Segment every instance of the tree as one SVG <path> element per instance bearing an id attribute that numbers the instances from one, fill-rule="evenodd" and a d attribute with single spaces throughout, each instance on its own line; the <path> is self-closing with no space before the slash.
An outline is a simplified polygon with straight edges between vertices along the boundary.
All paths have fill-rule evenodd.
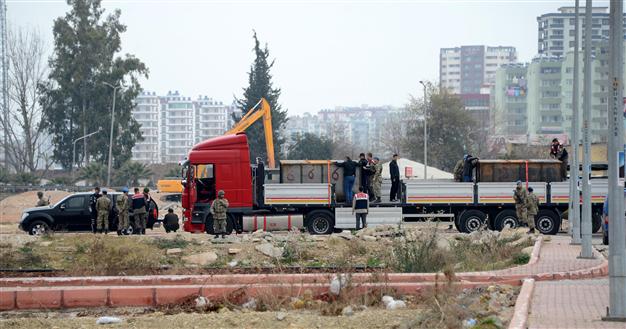
<path id="1" fill-rule="evenodd" d="M 103 17 L 104 11 L 101 7 L 101 0 L 66 0 L 72 8 L 66 15 L 55 20 L 53 29 L 54 41 L 54 51 L 49 61 L 51 70 L 48 81 L 42 85 L 43 94 L 40 101 L 44 108 L 48 129 L 53 136 L 54 158 L 66 168 L 71 168 L 72 160 L 72 142 L 77 138 L 102 128 L 104 132 L 83 140 L 82 148 L 77 148 L 77 161 L 87 163 L 92 156 L 96 161 L 105 162 L 108 156 L 111 107 L 113 90 L 104 83 L 123 86 L 117 91 L 113 150 L 114 166 L 118 167 L 131 158 L 131 151 L 136 141 L 141 140 L 140 126 L 131 116 L 134 100 L 141 89 L 139 82 L 139 77 L 147 77 L 148 71 L 145 65 L 133 55 L 126 54 L 123 58 L 115 55 L 122 50 L 120 36 L 127 28 L 120 21 L 121 10 L 116 10 L 113 14 Z"/>
<path id="2" fill-rule="evenodd" d="M 428 165 L 436 167 L 449 172 L 453 170 L 456 162 L 463 157 L 463 154 L 468 152 L 471 144 L 470 136 L 474 123 L 469 113 L 465 110 L 462 102 L 459 97 L 449 93 L 444 89 L 429 85 L 428 92 L 428 101 L 426 105 L 423 98 L 418 100 L 412 96 L 407 107 L 407 136 L 404 147 L 411 158 L 420 161 L 423 157 L 423 139 L 424 111 L 428 109 L 426 116 L 428 133 Z"/>
<path id="3" fill-rule="evenodd" d="M 103 184 L 106 180 L 107 174 L 107 167 L 101 163 L 94 162 L 89 164 L 82 168 L 80 173 L 79 178 L 86 180 L 88 184 L 99 186 Z"/>
<path id="4" fill-rule="evenodd" d="M 310 133 L 306 133 L 304 134 L 297 134 L 295 137 L 295 143 L 288 148 L 287 158 L 294 160 L 323 160 L 331 158 L 333 151 L 333 145 L 332 141 L 324 137 L 319 137 Z"/>
<path id="5" fill-rule="evenodd" d="M 382 154 L 389 156 L 396 154 L 403 155 L 407 142 L 407 124 L 405 120 L 408 115 L 407 111 L 400 111 L 398 112 L 392 112 L 388 113 L 382 125 L 380 143 L 384 149 L 385 152 L 379 152 Z"/>
<path id="6" fill-rule="evenodd" d="M 287 121 L 287 110 L 282 110 L 278 101 L 281 91 L 279 88 L 274 88 L 270 71 L 274 64 L 274 60 L 270 61 L 269 56 L 270 56 L 267 44 L 262 49 L 255 31 L 253 37 L 255 44 L 254 48 L 255 58 L 248 74 L 249 86 L 244 89 L 243 97 L 236 100 L 238 106 L 244 114 L 256 105 L 263 96 L 267 100 L 271 108 L 274 146 L 275 150 L 280 150 L 285 140 L 281 133 L 282 129 Z M 267 160 L 267 152 L 265 148 L 265 140 L 262 121 L 258 121 L 247 129 L 246 133 L 248 137 L 248 141 L 250 146 L 251 160 L 260 157 Z M 233 117 L 235 121 L 239 121 L 241 117 Z M 277 152 L 276 156 L 280 156 Z"/>
<path id="7" fill-rule="evenodd" d="M 8 91 L 9 101 L 7 122 L 4 122 L 4 116 L 0 117 L 0 121 L 8 136 L 5 146 L 8 152 L 8 162 L 16 174 L 33 173 L 38 169 L 44 169 L 43 175 L 52 164 L 49 154 L 52 146 L 47 143 L 47 136 L 42 118 L 42 107 L 39 103 L 40 91 L 39 86 L 45 79 L 47 72 L 47 66 L 45 62 L 45 46 L 40 34 L 35 30 L 18 29 L 9 30 L 7 53 L 8 57 Z"/>
<path id="8" fill-rule="evenodd" d="M 127 161 L 115 172 L 115 183 L 119 185 L 134 186 L 139 185 L 138 179 L 144 179 L 149 178 L 154 173 L 144 164 L 139 162 Z"/>

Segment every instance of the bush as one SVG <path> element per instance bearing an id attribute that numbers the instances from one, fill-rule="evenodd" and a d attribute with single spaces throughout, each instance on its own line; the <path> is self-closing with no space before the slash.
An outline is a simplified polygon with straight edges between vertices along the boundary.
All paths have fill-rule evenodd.
<path id="1" fill-rule="evenodd" d="M 156 247 L 160 249 L 168 249 L 179 248 L 183 249 L 189 246 L 190 242 L 184 239 L 181 235 L 177 234 L 174 239 L 162 238 L 158 238 L 151 241 L 152 244 Z"/>
<path id="2" fill-rule="evenodd" d="M 18 173 L 13 175 L 9 177 L 9 181 L 17 185 L 37 185 L 39 182 L 39 178 L 35 175 L 33 173 L 25 172 L 23 173 Z"/>
<path id="3" fill-rule="evenodd" d="M 516 254 L 515 254 L 513 258 L 513 263 L 519 265 L 523 265 L 528 263 L 530 259 L 530 255 L 529 255 L 526 253 L 521 252 Z"/>
<path id="4" fill-rule="evenodd" d="M 29 242 L 17 249 L 15 249 L 9 244 L 0 244 L 0 268 L 7 269 L 36 269 L 46 267 L 41 256 L 33 249 L 33 242 Z"/>
<path id="5" fill-rule="evenodd" d="M 402 272 L 436 272 L 442 270 L 449 258 L 445 250 L 441 249 L 437 246 L 437 242 L 438 236 L 436 230 L 434 230 L 426 239 L 419 239 L 414 242 L 408 242 L 401 240 L 393 245 L 393 252 L 392 267 L 396 270 Z"/>

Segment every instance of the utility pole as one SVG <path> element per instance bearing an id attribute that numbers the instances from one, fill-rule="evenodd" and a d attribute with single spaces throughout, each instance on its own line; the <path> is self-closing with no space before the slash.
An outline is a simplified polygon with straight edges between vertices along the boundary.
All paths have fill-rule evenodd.
<path id="1" fill-rule="evenodd" d="M 572 123 L 570 138 L 572 149 L 572 161 L 570 164 L 570 199 L 569 220 L 570 233 L 572 234 L 572 244 L 581 244 L 580 225 L 580 194 L 578 189 L 579 175 L 579 133 L 580 129 L 579 124 L 579 77 L 580 70 L 579 63 L 579 51 L 580 47 L 579 36 L 579 0 L 575 0 L 575 37 L 573 75 Z"/>
<path id="2" fill-rule="evenodd" d="M 102 130 L 100 127 L 100 129 L 96 131 L 83 136 L 76 139 L 72 142 L 73 146 L 73 153 L 71 170 L 72 174 L 72 178 L 73 180 L 75 176 L 75 172 L 76 154 L 76 143 L 81 140 L 89 137 L 100 132 Z"/>
<path id="3" fill-rule="evenodd" d="M 611 94 L 608 112 L 609 127 L 608 131 L 609 207 L 609 306 L 607 310 L 607 316 L 602 320 L 626 322 L 626 226 L 624 215 L 624 181 L 619 178 L 619 152 L 626 152 L 626 147 L 624 137 L 623 90 L 625 81 L 623 79 L 624 62 L 623 45 L 623 0 L 611 0 L 610 6 L 609 67 L 610 86 Z"/>
<path id="4" fill-rule="evenodd" d="M 110 182 L 112 162 L 112 149 L 113 145 L 114 125 L 115 106 L 116 98 L 116 90 L 121 87 L 117 85 L 113 85 L 109 83 L 105 82 L 103 83 L 113 89 L 113 96 L 111 112 L 111 121 L 110 136 L 110 140 L 108 156 L 107 181 L 107 186 L 110 186 Z"/>
<path id="5" fill-rule="evenodd" d="M 427 161 L 428 145 L 427 120 L 427 115 L 429 107 L 429 103 L 430 103 L 427 98 L 427 87 L 425 82 L 423 81 L 419 81 L 419 83 L 423 85 L 424 91 L 424 115 L 423 119 L 424 123 L 424 174 L 424 180 L 428 179 L 427 178 L 427 169 L 428 165 Z"/>
<path id="6" fill-rule="evenodd" d="M 591 237 L 592 233 L 592 219 L 591 196 L 590 173 L 591 157 L 591 124 L 592 90 L 592 60 L 591 56 L 592 40 L 592 0 L 586 0 L 585 13 L 584 58 L 585 62 L 584 69 L 584 83 L 583 136 L 583 181 L 582 185 L 583 195 L 583 202 L 581 218 L 582 248 L 579 258 L 594 258 L 593 254 Z"/>
<path id="7" fill-rule="evenodd" d="M 9 113 L 8 90 L 8 37 L 6 17 L 6 13 L 7 9 L 5 0 L 0 0 L 0 35 L 1 39 L 0 44 L 0 53 L 1 69 L 0 73 L 1 83 L 0 89 L 1 87 L 2 96 L 0 100 L 2 103 L 2 112 L 4 124 L 2 128 L 4 132 L 3 137 L 4 161 L 4 166 L 7 171 L 9 170 L 9 136 L 8 129 Z"/>

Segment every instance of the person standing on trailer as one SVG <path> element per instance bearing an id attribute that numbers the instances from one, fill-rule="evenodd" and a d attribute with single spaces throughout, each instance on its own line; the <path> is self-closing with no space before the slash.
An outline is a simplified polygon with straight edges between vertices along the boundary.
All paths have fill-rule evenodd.
<path id="1" fill-rule="evenodd" d="M 515 203 L 516 209 L 516 213 L 519 223 L 528 223 L 527 215 L 528 217 L 528 194 L 526 189 L 523 185 L 522 181 L 518 180 L 516 183 L 516 188 L 513 192 L 513 196 Z"/>
<path id="2" fill-rule="evenodd" d="M 353 195 L 353 187 L 355 179 L 356 169 L 358 163 L 354 161 L 347 155 L 344 162 L 339 162 L 336 164 L 338 168 L 339 167 L 343 168 L 343 189 L 345 200 L 345 204 L 349 205 L 352 199 Z"/>
<path id="3" fill-rule="evenodd" d="M 469 154 L 465 156 L 465 158 L 463 168 L 463 182 L 472 182 L 473 180 L 473 170 L 476 165 L 478 158 Z"/>
<path id="4" fill-rule="evenodd" d="M 373 166 L 372 164 L 373 172 L 372 187 L 374 195 L 375 195 L 375 201 L 373 202 L 379 203 L 381 202 L 381 198 L 382 194 L 381 195 L 382 177 L 382 165 L 378 157 L 374 157 L 376 158 L 373 158 Z"/>
<path id="5" fill-rule="evenodd" d="M 364 190 L 362 186 L 359 187 L 359 193 L 355 194 L 352 200 L 352 214 L 355 215 L 356 213 L 356 230 L 360 230 L 361 226 L 366 229 L 367 225 L 366 218 L 369 211 L 369 198 L 368 194 L 364 192 Z"/>
<path id="6" fill-rule="evenodd" d="M 392 182 L 390 192 L 390 202 L 396 202 L 399 200 L 399 196 L 400 176 L 399 167 L 397 163 L 398 158 L 398 154 L 393 154 L 392 160 L 389 164 L 390 177 Z"/>
<path id="7" fill-rule="evenodd" d="M 362 187 L 365 193 L 368 191 L 369 183 L 369 172 L 368 161 L 366 158 L 364 153 L 360 153 L 359 158 L 358 165 L 360 169 L 360 187 Z"/>
<path id="8" fill-rule="evenodd" d="M 527 223 L 529 227 L 528 235 L 535 233 L 535 218 L 538 212 L 538 207 L 539 201 L 537 195 L 533 193 L 533 188 L 529 186 L 528 190 L 527 213 Z"/>

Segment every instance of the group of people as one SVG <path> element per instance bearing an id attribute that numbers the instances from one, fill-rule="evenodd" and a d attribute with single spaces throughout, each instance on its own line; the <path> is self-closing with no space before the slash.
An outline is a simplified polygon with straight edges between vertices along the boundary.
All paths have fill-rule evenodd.
<path id="1" fill-rule="evenodd" d="M 366 218 L 369 211 L 369 203 L 380 203 L 382 196 L 381 190 L 382 184 L 382 173 L 383 167 L 378 157 L 374 157 L 372 153 L 361 153 L 359 156 L 359 161 L 353 161 L 348 155 L 344 162 L 338 162 L 337 166 L 343 168 L 343 190 L 345 198 L 345 203 L 352 206 L 352 214 L 356 216 L 356 228 L 367 227 Z M 400 174 L 398 163 L 398 154 L 394 154 L 392 160 L 389 164 L 389 168 L 392 185 L 390 191 L 390 202 L 395 202 L 399 201 Z M 357 169 L 360 169 L 360 184 L 358 188 L 358 193 L 353 194 L 353 190 L 356 177 Z"/>
<path id="2" fill-rule="evenodd" d="M 479 161 L 479 157 L 475 157 L 470 154 L 466 154 L 461 160 L 457 161 L 453 171 L 454 180 L 458 182 L 473 182 L 473 177 L 474 169 Z"/>
<path id="3" fill-rule="evenodd" d="M 108 234 L 109 228 L 109 218 L 112 211 L 116 214 L 118 221 L 117 230 L 117 234 L 120 235 L 129 231 L 130 223 L 130 215 L 132 214 L 134 222 L 133 226 L 136 234 L 145 234 L 146 227 L 151 198 L 148 187 L 143 189 L 143 193 L 141 193 L 139 188 L 134 188 L 134 194 L 129 196 L 129 190 L 126 186 L 121 190 L 123 194 L 118 196 L 115 200 L 115 207 L 113 207 L 113 201 L 108 195 L 108 191 L 95 186 L 94 192 L 90 197 L 90 207 L 92 222 L 92 232 Z M 175 224 L 178 225 L 178 219 Z"/>
<path id="4" fill-rule="evenodd" d="M 531 187 L 525 188 L 522 181 L 518 180 L 516 186 L 515 190 L 513 192 L 513 197 L 515 202 L 516 210 L 516 214 L 519 221 L 527 224 L 529 228 L 528 234 L 535 233 L 535 218 L 538 212 L 539 199 L 533 192 L 533 188 Z"/>
<path id="5" fill-rule="evenodd" d="M 372 155 L 372 153 L 360 153 L 358 161 L 352 160 L 348 155 L 343 162 L 337 162 L 337 166 L 343 168 L 343 189 L 346 205 L 350 205 L 355 197 L 353 190 L 356 179 L 356 175 L 357 169 L 360 169 L 360 180 L 359 191 L 368 195 L 368 201 L 375 203 L 380 203 L 382 196 L 381 190 L 382 184 L 382 164 L 379 158 Z M 390 173 L 392 184 L 390 192 L 390 202 L 397 202 L 399 198 L 400 175 L 399 171 L 399 167 L 397 163 L 398 155 L 394 154 L 389 166 Z"/>

